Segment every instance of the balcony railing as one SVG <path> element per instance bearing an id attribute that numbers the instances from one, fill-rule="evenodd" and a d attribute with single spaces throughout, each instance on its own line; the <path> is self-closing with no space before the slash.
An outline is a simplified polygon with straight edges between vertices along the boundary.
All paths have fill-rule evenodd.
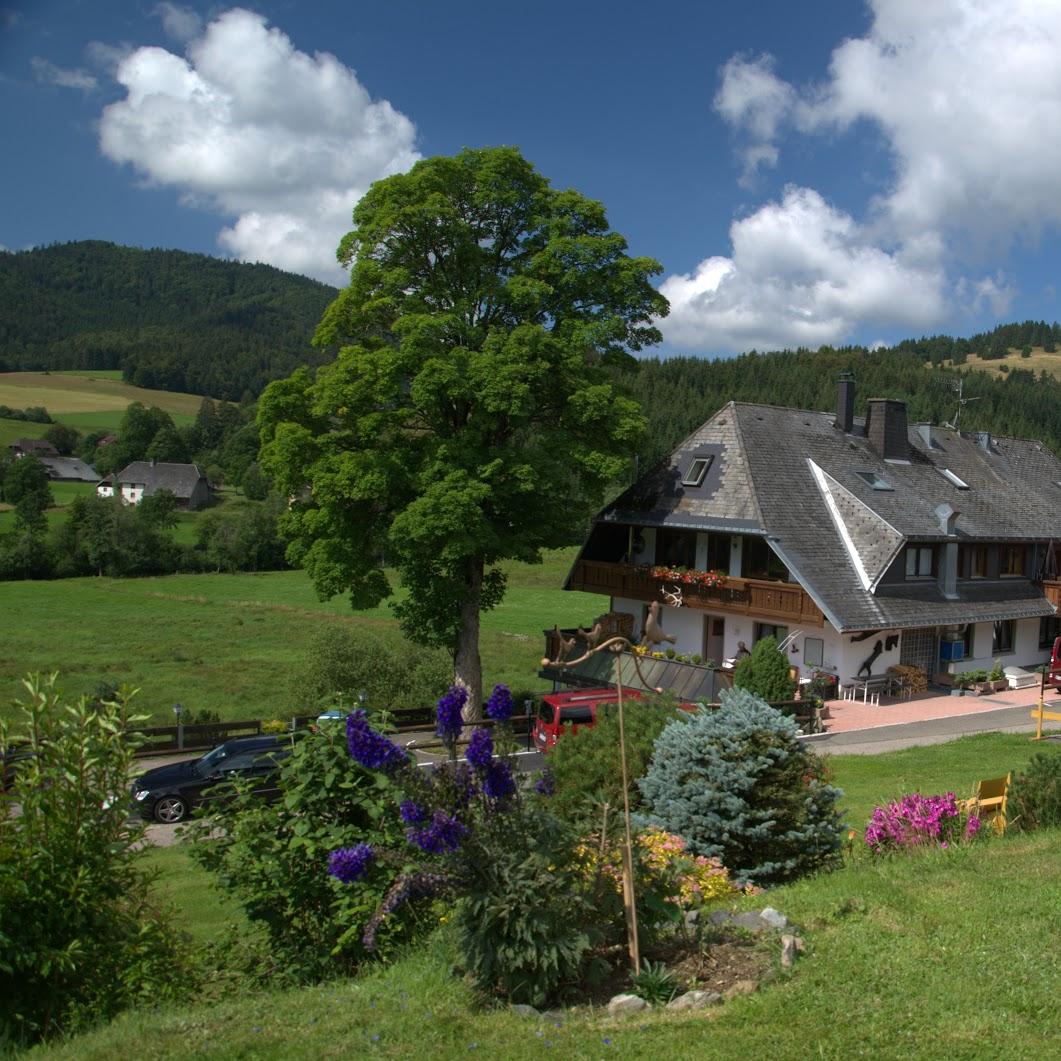
<path id="1" fill-rule="evenodd" d="M 681 585 L 683 606 L 716 612 L 744 614 L 779 620 L 787 623 L 822 626 L 824 621 L 823 613 L 799 584 L 727 576 L 722 585 L 713 587 L 689 585 Z M 649 566 L 579 560 L 571 573 L 570 589 L 648 601 L 661 599 L 663 586 L 670 590 L 676 583 L 652 577 Z"/>

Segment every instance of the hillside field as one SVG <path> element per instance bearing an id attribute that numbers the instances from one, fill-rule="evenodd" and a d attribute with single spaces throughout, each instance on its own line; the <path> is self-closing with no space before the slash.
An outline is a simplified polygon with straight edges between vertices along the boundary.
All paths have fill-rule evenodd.
<path id="1" fill-rule="evenodd" d="M 178 426 L 192 423 L 203 399 L 196 395 L 141 388 L 123 382 L 116 371 L 87 371 L 83 372 L 12 372 L 0 374 L 0 404 L 17 409 L 44 406 L 53 419 L 85 432 L 100 430 L 116 430 L 128 405 L 137 400 L 146 406 L 156 406 L 169 413 Z M 0 445 L 12 441 L 6 437 L 12 424 L 21 425 L 12 437 L 40 437 L 49 426 L 25 422 L 0 420 Z"/>
<path id="2" fill-rule="evenodd" d="M 170 722 L 175 701 L 193 710 L 212 709 L 226 719 L 289 717 L 314 706 L 302 702 L 293 681 L 317 632 L 329 624 L 397 626 L 388 604 L 367 612 L 352 612 L 345 597 L 321 603 L 302 570 L 256 574 L 197 574 L 138 579 L 81 578 L 41 582 L 0 582 L 0 613 L 5 616 L 5 635 L 0 645 L 0 713 L 11 717 L 10 699 L 20 691 L 20 680 L 28 671 L 61 672 L 63 688 L 73 695 L 90 692 L 102 681 L 126 682 L 141 689 L 138 706 L 161 724 Z M 542 631 L 555 625 L 587 624 L 604 609 L 604 599 L 596 595 L 560 591 L 575 550 L 563 550 L 549 554 L 542 566 L 511 564 L 509 589 L 502 606 L 483 615 L 481 646 L 486 687 L 501 680 L 516 689 L 543 688 L 537 672 L 544 645 Z"/>
<path id="3" fill-rule="evenodd" d="M 1002 378 L 1009 372 L 1016 370 L 1031 371 L 1037 376 L 1044 372 L 1057 379 L 1061 379 L 1061 352 L 1047 353 L 1040 347 L 1033 347 L 1029 357 L 1022 358 L 1019 350 L 1011 349 L 1008 355 L 1004 358 L 993 360 L 985 360 L 976 354 L 968 354 L 965 365 L 953 366 L 961 371 L 975 371 L 982 372 L 997 378 Z"/>

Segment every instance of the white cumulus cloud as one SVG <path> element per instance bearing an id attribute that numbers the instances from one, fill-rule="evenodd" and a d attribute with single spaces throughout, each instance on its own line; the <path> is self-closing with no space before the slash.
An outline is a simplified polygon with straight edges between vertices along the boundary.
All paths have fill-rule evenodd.
<path id="1" fill-rule="evenodd" d="M 669 277 L 661 287 L 672 300 L 672 316 L 662 324 L 667 341 L 702 350 L 805 345 L 842 340 L 867 327 L 929 327 L 941 321 L 950 306 L 1002 316 L 1017 294 L 995 262 L 1021 240 L 1033 243 L 1061 226 L 1061 196 L 1057 192 L 1061 157 L 1061 63 L 1061 2 L 1046 0 L 869 0 L 872 22 L 865 35 L 838 43 L 821 83 L 799 89 L 777 77 L 771 56 L 733 57 L 722 69 L 713 109 L 740 134 L 744 185 L 762 167 L 782 166 L 785 137 L 843 133 L 859 122 L 877 130 L 892 160 L 882 193 L 867 202 L 861 221 L 829 207 L 810 189 L 788 190 L 780 204 L 768 204 L 732 226 L 730 254 L 706 257 L 693 274 Z"/>
<path id="2" fill-rule="evenodd" d="M 161 18 L 165 32 L 173 39 L 182 42 L 189 41 L 199 35 L 202 27 L 202 22 L 199 15 L 192 9 L 169 2 L 161 2 L 154 8 L 154 13 Z"/>
<path id="3" fill-rule="evenodd" d="M 334 254 L 340 237 L 349 229 L 351 208 L 374 180 L 409 168 L 418 158 L 413 123 L 384 100 L 374 101 L 353 72 L 330 53 L 305 54 L 260 15 L 234 8 L 210 23 L 181 56 L 157 47 L 141 47 L 123 57 L 115 76 L 126 91 L 125 98 L 105 108 L 100 121 L 100 148 L 108 158 L 134 167 L 149 183 L 177 187 L 186 201 L 212 208 L 235 219 L 219 233 L 219 243 L 239 259 L 265 262 L 337 284 L 343 279 Z"/>
<path id="4" fill-rule="evenodd" d="M 851 216 L 830 206 L 813 189 L 789 187 L 780 202 L 768 204 L 731 226 L 732 255 L 705 258 L 693 273 L 669 276 L 660 287 L 672 306 L 670 316 L 661 323 L 668 342 L 685 350 L 710 352 L 764 350 L 840 343 L 860 324 L 928 326 L 942 318 L 945 308 L 943 271 L 878 248 Z"/>

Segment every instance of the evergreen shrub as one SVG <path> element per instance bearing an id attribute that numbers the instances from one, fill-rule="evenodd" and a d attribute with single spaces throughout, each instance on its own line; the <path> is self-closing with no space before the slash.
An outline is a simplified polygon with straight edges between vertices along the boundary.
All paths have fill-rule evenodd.
<path id="1" fill-rule="evenodd" d="M 609 803 L 613 814 L 623 806 L 619 743 L 618 708 L 598 709 L 597 724 L 593 728 L 583 727 L 563 736 L 549 752 L 548 764 L 555 781 L 555 792 L 550 807 L 558 817 L 577 825 L 599 829 L 603 803 Z M 631 810 L 640 807 L 641 797 L 635 782 L 645 774 L 656 741 L 667 722 L 686 716 L 679 708 L 677 699 L 668 693 L 626 701 L 624 719 Z"/>
<path id="2" fill-rule="evenodd" d="M 1030 761 L 1025 771 L 1014 778 L 1008 796 L 1007 818 L 1020 829 L 1030 829 L 1061 826 L 1061 752 L 1037 753 Z"/>
<path id="3" fill-rule="evenodd" d="M 759 640 L 754 646 L 750 656 L 743 657 L 734 670 L 734 686 L 747 690 L 768 702 L 791 700 L 795 692 L 795 683 L 789 675 L 789 664 L 786 656 L 779 649 L 776 639 L 771 636 Z"/>
<path id="4" fill-rule="evenodd" d="M 738 881 L 766 885 L 790 880 L 832 865 L 840 858 L 842 825 L 836 804 L 842 792 L 826 783 L 823 762 L 797 739 L 798 725 L 744 689 L 724 690 L 719 709 L 702 709 L 686 721 L 668 723 L 658 740 L 646 775 L 639 783 L 645 808 L 641 821 L 684 837 L 692 853 L 720 859 Z"/>

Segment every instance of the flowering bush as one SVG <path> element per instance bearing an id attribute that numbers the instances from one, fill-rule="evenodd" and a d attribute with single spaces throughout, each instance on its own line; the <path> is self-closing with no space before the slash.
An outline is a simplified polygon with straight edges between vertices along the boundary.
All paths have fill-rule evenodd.
<path id="1" fill-rule="evenodd" d="M 592 938 L 585 927 L 594 917 L 571 856 L 570 836 L 543 805 L 526 806 L 508 759 L 495 755 L 495 736 L 485 727 L 472 730 L 464 764 L 456 760 L 456 743 L 463 727 L 461 713 L 468 693 L 454 686 L 438 702 L 436 731 L 450 750 L 450 759 L 433 770 L 412 769 L 409 757 L 355 711 L 348 723 L 348 749 L 357 762 L 384 775 L 397 793 L 398 811 L 410 850 L 404 853 L 374 850 L 365 843 L 331 852 L 330 871 L 338 879 L 371 883 L 375 875 L 387 880 L 388 864 L 402 869 L 390 884 L 362 936 L 364 947 L 371 951 L 393 913 L 409 901 L 449 894 L 459 899 L 455 914 L 463 963 L 483 990 L 538 1005 L 555 996 L 562 983 L 576 978 Z M 499 685 L 487 702 L 487 713 L 497 721 L 501 744 L 511 743 L 505 734 L 513 703 L 508 689 Z M 553 783 L 548 775 L 539 780 L 539 794 L 548 797 Z"/>
<path id="2" fill-rule="evenodd" d="M 654 566 L 651 572 L 653 578 L 687 585 L 700 586 L 707 588 L 714 588 L 724 585 L 726 581 L 726 574 L 719 570 L 702 570 L 680 567 Z"/>
<path id="3" fill-rule="evenodd" d="M 642 927 L 651 931 L 659 928 L 662 923 L 675 921 L 686 911 L 741 894 L 742 889 L 732 882 L 726 869 L 718 859 L 690 854 L 683 837 L 655 829 L 638 834 L 634 842 L 635 873 L 640 901 Z M 591 836 L 576 847 L 575 855 L 586 879 L 599 879 L 615 897 L 622 897 L 622 856 L 619 841 L 612 840 L 602 845 L 598 836 Z"/>
<path id="4" fill-rule="evenodd" d="M 865 840 L 871 851 L 877 854 L 932 845 L 946 848 L 952 844 L 970 840 L 977 836 L 981 827 L 980 819 L 974 814 L 966 814 L 959 805 L 953 792 L 929 797 L 914 793 L 875 809 L 865 832 Z"/>

